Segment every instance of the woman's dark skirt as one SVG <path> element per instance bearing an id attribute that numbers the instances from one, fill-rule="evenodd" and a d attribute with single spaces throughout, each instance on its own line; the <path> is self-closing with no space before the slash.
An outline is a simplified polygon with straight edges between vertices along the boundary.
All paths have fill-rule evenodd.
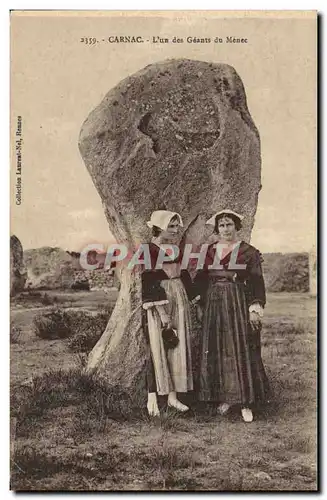
<path id="1" fill-rule="evenodd" d="M 269 389 L 268 381 L 261 358 L 261 348 L 260 331 L 255 331 L 251 328 L 244 284 L 230 281 L 220 281 L 212 277 L 209 284 L 203 318 L 203 333 L 201 353 L 199 388 L 199 399 L 203 401 L 224 402 L 231 404 L 249 405 L 266 401 Z"/>

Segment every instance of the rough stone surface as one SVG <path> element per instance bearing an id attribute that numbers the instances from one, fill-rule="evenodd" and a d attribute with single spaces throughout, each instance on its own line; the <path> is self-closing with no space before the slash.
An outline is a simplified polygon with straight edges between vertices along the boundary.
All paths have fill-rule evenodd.
<path id="1" fill-rule="evenodd" d="M 110 289 L 115 285 L 114 281 L 114 273 L 113 269 L 107 269 L 102 265 L 99 269 L 91 270 L 82 269 L 80 263 L 80 254 L 75 252 L 68 252 L 60 248 L 44 247 L 36 249 L 24 250 L 24 264 L 27 271 L 27 278 L 26 287 L 34 289 L 40 288 L 47 289 L 68 289 L 72 288 L 77 289 L 88 289 L 92 290 L 103 289 Z"/>
<path id="2" fill-rule="evenodd" d="M 180 213 L 186 226 L 185 239 L 196 243 L 208 240 L 210 228 L 205 229 L 204 221 L 216 211 L 228 207 L 245 214 L 245 219 L 242 237 L 248 240 L 252 230 L 261 183 L 261 162 L 259 134 L 248 111 L 245 92 L 241 79 L 232 66 L 180 59 L 150 65 L 124 80 L 111 90 L 83 124 L 79 141 L 80 152 L 102 200 L 109 227 L 118 242 L 125 242 L 133 248 L 140 241 L 148 241 L 151 235 L 145 223 L 153 210 L 166 208 Z M 144 364 L 144 340 L 141 334 L 140 289 L 138 273 L 128 275 L 123 271 L 124 280 L 116 307 L 106 331 L 89 357 L 89 368 L 107 377 L 110 382 L 132 387 L 142 375 Z"/>
<path id="3" fill-rule="evenodd" d="M 19 292 L 23 290 L 26 282 L 27 274 L 24 267 L 23 256 L 23 249 L 20 240 L 13 234 L 10 239 L 10 295 L 12 296 Z"/>
<path id="4" fill-rule="evenodd" d="M 63 249 L 56 247 L 41 247 L 41 248 L 25 250 L 24 253 L 24 261 L 27 271 L 28 279 L 26 284 L 28 288 L 46 288 L 50 289 L 65 288 L 69 288 L 73 282 L 74 278 L 74 270 L 80 266 L 78 260 L 74 259 Z"/>

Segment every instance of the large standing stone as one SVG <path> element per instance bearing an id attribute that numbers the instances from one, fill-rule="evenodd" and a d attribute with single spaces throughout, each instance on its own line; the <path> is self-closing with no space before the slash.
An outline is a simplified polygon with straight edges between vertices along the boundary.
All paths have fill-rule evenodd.
<path id="1" fill-rule="evenodd" d="M 70 254 L 66 251 L 57 247 L 43 247 L 24 251 L 24 262 L 27 272 L 27 288 L 44 288 L 49 289 L 70 288 L 74 281 L 74 271 L 80 268 L 79 263 L 79 259 Z"/>
<path id="2" fill-rule="evenodd" d="M 23 249 L 20 240 L 14 234 L 10 238 L 10 295 L 12 296 L 24 289 L 25 284 L 27 276 L 23 261 Z"/>
<path id="3" fill-rule="evenodd" d="M 203 222 L 216 211 L 228 207 L 245 214 L 242 238 L 249 239 L 253 225 L 261 183 L 261 162 L 259 134 L 248 111 L 245 93 L 241 79 L 232 66 L 180 59 L 150 65 L 124 80 L 109 92 L 84 123 L 80 135 L 79 148 L 87 168 L 102 200 L 109 227 L 118 242 L 128 244 L 132 249 L 140 241 L 148 241 L 151 235 L 145 223 L 153 210 L 166 208 L 180 213 L 185 223 L 185 240 L 197 243 L 207 240 L 208 236 Z M 137 272 L 131 273 L 123 268 L 121 291 L 115 309 L 104 334 L 90 355 L 88 367 L 106 377 L 112 383 L 131 388 L 141 380 L 144 373 L 144 360 L 145 344 L 141 327 L 140 280 Z"/>

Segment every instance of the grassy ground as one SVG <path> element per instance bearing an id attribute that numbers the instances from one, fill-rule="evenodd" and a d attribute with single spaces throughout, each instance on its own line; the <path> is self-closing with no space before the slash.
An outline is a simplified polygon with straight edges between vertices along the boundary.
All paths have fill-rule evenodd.
<path id="1" fill-rule="evenodd" d="M 315 300 L 304 294 L 269 294 L 262 335 L 263 357 L 274 392 L 274 400 L 258 413 L 253 423 L 245 425 L 235 411 L 227 417 L 216 416 L 211 409 L 194 406 L 189 415 L 180 416 L 171 411 L 163 410 L 161 419 L 149 420 L 143 408 L 131 408 L 127 396 L 114 388 L 109 389 L 90 377 L 81 374 L 80 358 L 68 350 L 66 341 L 60 340 L 43 340 L 36 337 L 32 329 L 33 318 L 40 309 L 49 307 L 25 298 L 12 304 L 12 322 L 22 330 L 18 343 L 11 345 L 11 361 L 12 433 L 17 437 L 13 440 L 11 486 L 15 490 L 267 490 L 316 490 L 316 363 Z M 116 298 L 99 292 L 76 292 L 68 294 L 56 292 L 60 306 L 70 308 L 82 307 L 94 311 Z"/>

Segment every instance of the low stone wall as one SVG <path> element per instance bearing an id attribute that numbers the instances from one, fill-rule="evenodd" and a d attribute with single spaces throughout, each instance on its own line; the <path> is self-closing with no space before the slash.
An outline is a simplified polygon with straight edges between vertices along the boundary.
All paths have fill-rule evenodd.
<path id="1" fill-rule="evenodd" d="M 81 284 L 81 288 L 83 287 L 82 283 L 88 283 L 90 290 L 98 289 L 111 288 L 114 286 L 114 274 L 112 270 L 98 269 L 100 270 L 82 270 L 74 272 L 74 281 L 70 288 L 78 288 L 79 284 Z"/>

